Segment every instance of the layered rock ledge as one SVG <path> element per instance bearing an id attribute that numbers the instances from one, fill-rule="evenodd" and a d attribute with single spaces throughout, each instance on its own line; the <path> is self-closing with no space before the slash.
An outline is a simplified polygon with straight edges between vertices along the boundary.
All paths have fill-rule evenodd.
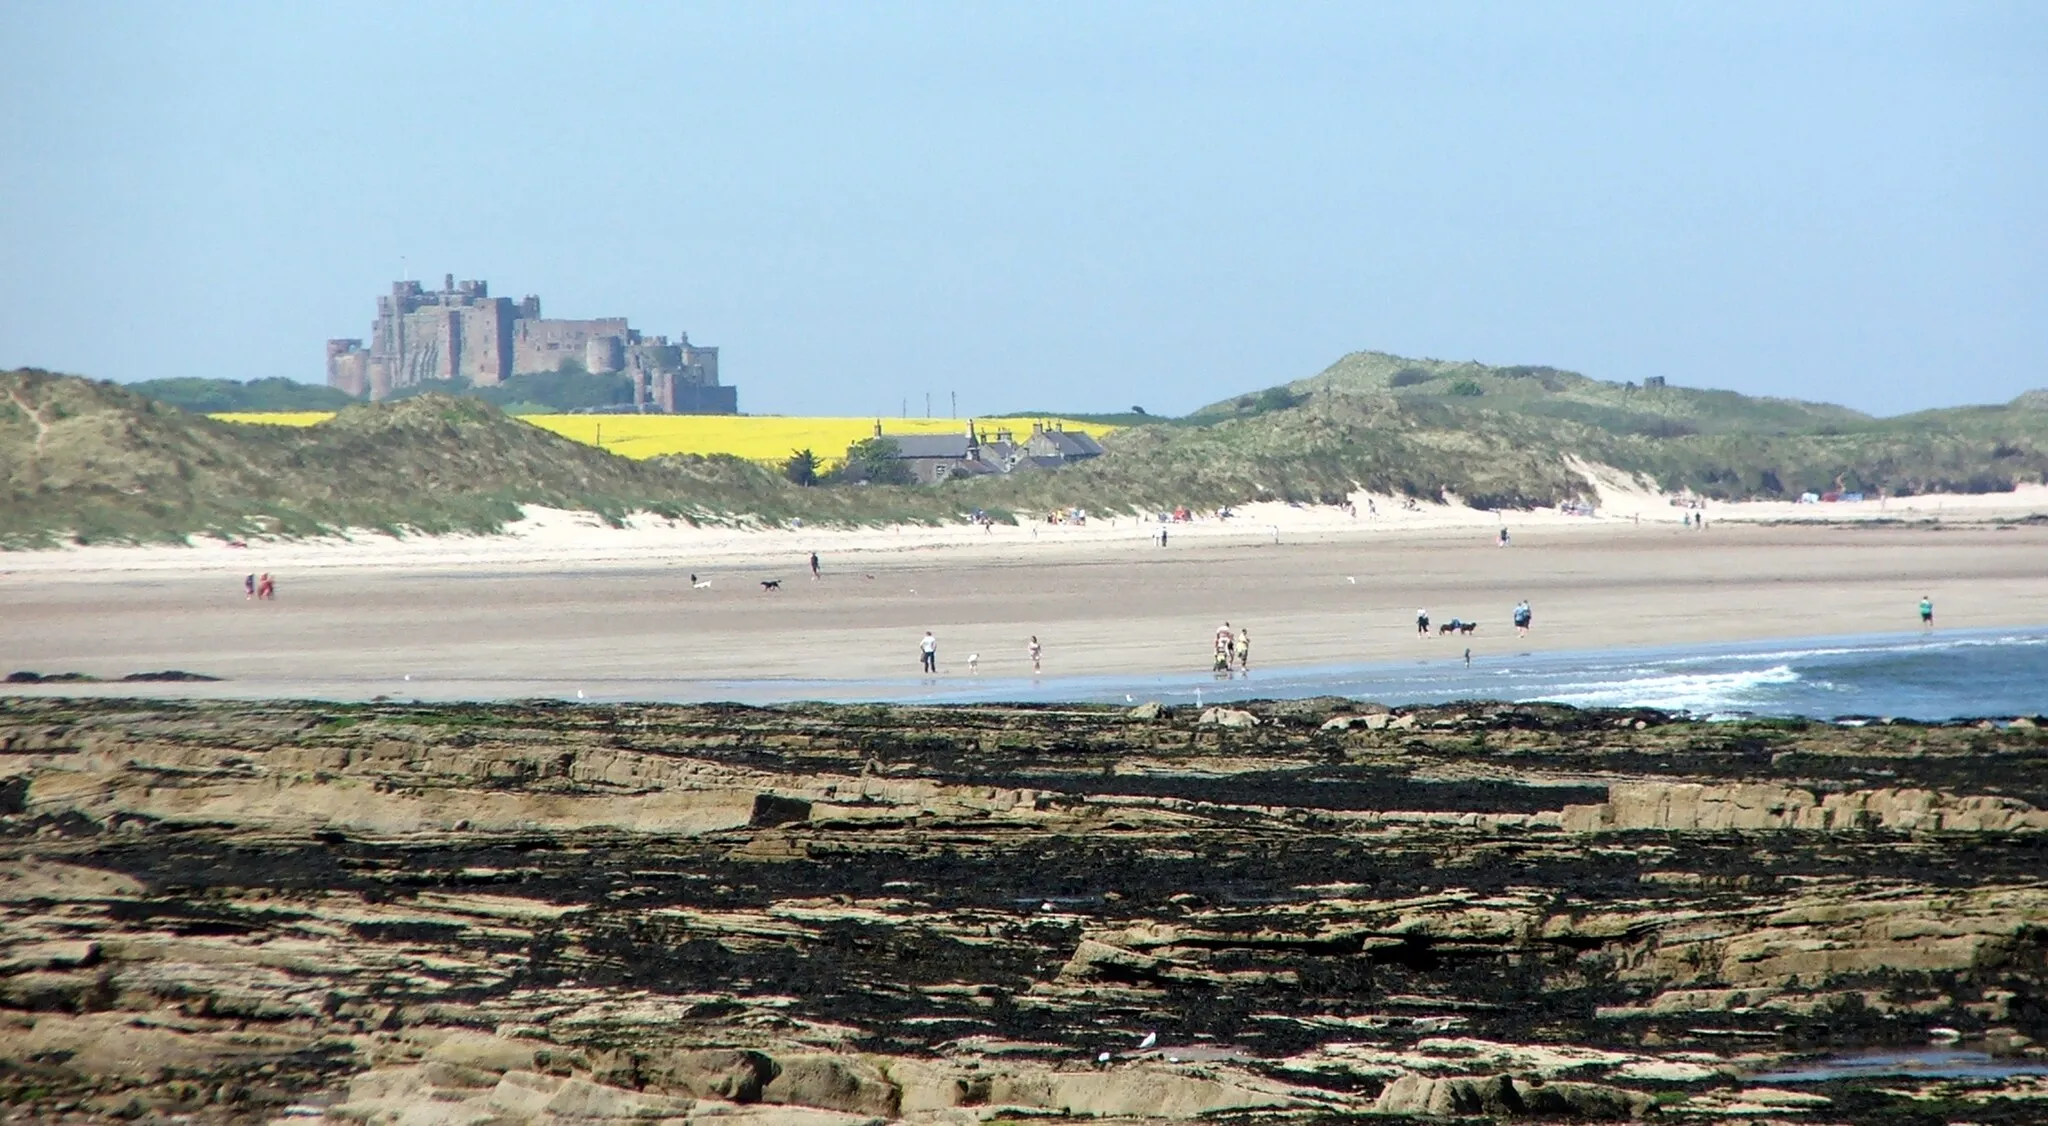
<path id="1" fill-rule="evenodd" d="M 968 1122 L 1019 1117 L 1324 1121 L 1455 1118 L 2025 1122 L 2048 1106 L 2048 993 L 2048 733 L 2039 727 L 1684 723 L 1654 712 L 1470 705 L 1403 711 L 1329 700 L 1196 709 L 267 705 L 21 700 L 0 702 L 0 1107 L 14 1120 L 491 1124 Z M 1973 1054 L 1973 1075 L 1805 1081 L 1816 1057 L 1935 1046 Z"/>

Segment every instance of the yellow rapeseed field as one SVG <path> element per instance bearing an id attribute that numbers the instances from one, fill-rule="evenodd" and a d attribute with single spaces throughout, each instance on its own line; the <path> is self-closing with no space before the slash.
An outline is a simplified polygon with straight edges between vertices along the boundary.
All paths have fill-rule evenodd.
<path id="1" fill-rule="evenodd" d="M 642 459 L 668 454 L 726 454 L 765 463 L 781 463 L 795 450 L 809 448 L 826 464 L 842 460 L 848 445 L 873 435 L 877 419 L 823 417 L 543 414 L 519 416 L 521 420 L 561 435 L 627 457 Z M 214 413 L 214 419 L 235 423 L 298 426 L 313 426 L 334 416 L 329 412 Z M 885 436 L 965 433 L 966 420 L 886 418 L 879 420 Z M 996 429 L 1009 429 L 1019 440 L 1028 435 L 1033 419 L 980 420 L 978 430 L 991 438 Z M 1118 427 L 1058 418 L 1040 420 L 1100 438 Z"/>
<path id="2" fill-rule="evenodd" d="M 311 426 L 326 421 L 334 416 L 334 412 L 307 411 L 303 412 L 231 412 L 210 414 L 210 418 L 224 422 L 248 424 L 277 425 L 299 427 Z"/>

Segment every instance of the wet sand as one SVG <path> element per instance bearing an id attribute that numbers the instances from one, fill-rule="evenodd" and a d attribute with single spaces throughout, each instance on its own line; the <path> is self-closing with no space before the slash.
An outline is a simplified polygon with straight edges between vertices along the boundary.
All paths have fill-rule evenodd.
<path id="1" fill-rule="evenodd" d="M 1026 640 L 1035 633 L 1045 648 L 1045 675 L 1145 675 L 1205 669 L 1210 635 L 1224 619 L 1252 630 L 1254 667 L 1361 663 L 1414 656 L 1602 649 L 1914 629 L 1917 599 L 1931 594 L 1943 628 L 2048 625 L 2048 527 L 1762 527 L 1731 524 L 1694 533 L 1667 526 L 1532 529 L 1501 550 L 1475 530 L 1314 543 L 1120 542 L 827 554 L 824 580 L 809 579 L 802 556 L 627 563 L 557 571 L 491 566 L 283 569 L 275 603 L 245 602 L 239 567 L 143 571 L 22 569 L 0 577 L 0 667 L 109 676 L 173 668 L 227 678 L 223 684 L 155 689 L 193 695 L 464 696 L 631 694 L 630 682 L 746 679 L 865 680 L 914 676 L 922 631 L 938 634 L 942 679 L 966 678 L 972 653 L 983 677 L 1027 676 Z M 1471 638 L 1415 637 L 1416 609 L 1482 623 Z M 1508 612 L 1522 598 L 1534 604 L 1536 629 L 1517 639 Z M 712 585 L 692 588 L 693 570 Z"/>

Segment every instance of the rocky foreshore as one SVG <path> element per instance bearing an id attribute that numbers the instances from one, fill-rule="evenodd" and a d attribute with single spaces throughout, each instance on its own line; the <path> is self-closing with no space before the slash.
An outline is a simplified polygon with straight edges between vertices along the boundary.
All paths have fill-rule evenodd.
<path id="1" fill-rule="evenodd" d="M 1397 1116 L 1831 1123 L 2034 1122 L 2048 1115 L 2048 742 L 2035 724 L 1688 723 L 1659 713 L 1480 704 L 1400 711 L 1332 699 L 1208 709 L 223 704 L 19 699 L 0 703 L 0 1105 L 13 1120 L 483 1124 L 964 1122 L 1045 1117 L 1324 1122 Z M 1911 1057 L 1883 1080 L 1856 1077 L 1873 1050 Z"/>

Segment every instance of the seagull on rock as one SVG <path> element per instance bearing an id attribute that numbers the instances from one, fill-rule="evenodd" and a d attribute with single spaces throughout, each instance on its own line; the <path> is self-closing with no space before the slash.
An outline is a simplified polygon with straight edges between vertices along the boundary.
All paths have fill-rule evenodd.
<path id="1" fill-rule="evenodd" d="M 1138 1045 L 1139 1050 L 1148 1050 L 1154 1047 L 1158 1042 L 1158 1035 L 1156 1031 L 1149 1031 L 1141 1040 Z"/>

